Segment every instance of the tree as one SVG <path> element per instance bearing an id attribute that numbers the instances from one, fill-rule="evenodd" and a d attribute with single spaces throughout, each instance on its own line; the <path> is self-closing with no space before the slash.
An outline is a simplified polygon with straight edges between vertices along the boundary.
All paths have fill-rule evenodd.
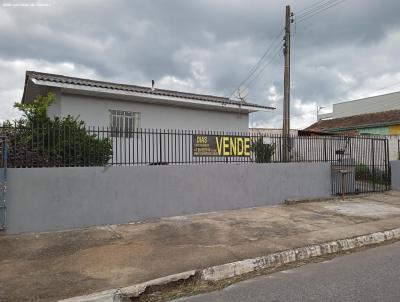
<path id="1" fill-rule="evenodd" d="M 55 94 L 49 93 L 45 96 L 38 96 L 33 102 L 28 104 L 16 103 L 14 106 L 24 113 L 21 118 L 13 123 L 9 121 L 4 123 L 1 133 L 7 136 L 9 147 L 9 165 L 14 167 L 35 166 L 102 166 L 108 163 L 112 155 L 112 144 L 110 139 L 106 138 L 102 138 L 87 129 L 85 122 L 71 116 L 50 118 L 47 113 L 49 107 L 55 100 Z"/>

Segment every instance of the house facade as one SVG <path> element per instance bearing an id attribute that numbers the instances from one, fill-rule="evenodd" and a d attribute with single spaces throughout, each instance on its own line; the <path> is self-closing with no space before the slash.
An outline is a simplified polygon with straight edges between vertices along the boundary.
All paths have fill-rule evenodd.
<path id="1" fill-rule="evenodd" d="M 326 119 L 322 119 L 303 130 L 317 133 L 331 133 L 342 134 L 344 133 L 356 135 L 400 135 L 400 110 L 390 110 L 381 112 L 362 114 L 345 117 Z"/>
<path id="2" fill-rule="evenodd" d="M 70 115 L 85 121 L 87 126 L 102 127 L 108 127 L 127 130 L 132 130 L 137 128 L 158 129 L 174 129 L 214 131 L 248 131 L 249 123 L 249 114 L 258 111 L 270 111 L 275 108 L 254 104 L 241 102 L 222 97 L 181 92 L 161 89 L 99 81 L 31 71 L 27 71 L 22 102 L 27 103 L 31 102 L 39 95 L 45 95 L 49 92 L 53 92 L 56 96 L 56 101 L 49 109 L 49 115 L 63 117 Z"/>
<path id="3" fill-rule="evenodd" d="M 363 114 L 379 112 L 391 110 L 396 110 L 400 109 L 400 90 L 399 92 L 395 92 L 364 98 L 348 101 L 335 103 L 332 107 L 333 108 L 332 112 L 318 115 L 318 119 L 335 118 L 347 117 L 350 116 Z"/>
<path id="4" fill-rule="evenodd" d="M 388 151 L 390 160 L 395 160 L 399 159 L 400 153 L 400 110 L 389 110 L 387 111 L 362 114 L 344 117 L 327 119 L 322 119 L 306 128 L 302 131 L 299 131 L 299 135 L 333 135 L 370 136 L 384 138 L 388 138 Z"/>

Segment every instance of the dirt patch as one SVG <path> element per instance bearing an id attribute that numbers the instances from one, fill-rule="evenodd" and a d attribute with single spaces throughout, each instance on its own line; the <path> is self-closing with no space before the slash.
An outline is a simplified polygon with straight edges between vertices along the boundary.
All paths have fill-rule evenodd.
<path id="1" fill-rule="evenodd" d="M 80 233 L 75 231 L 70 234 L 63 234 L 46 236 L 46 235 L 11 237 L 0 237 L 0 246 L 3 246 L 0 250 L 0 259 L 3 260 L 19 259 L 34 260 L 48 259 L 73 254 L 81 250 L 102 245 L 114 243 L 120 239 L 108 235 L 106 238 L 97 238 L 95 235 L 86 233 Z M 12 250 L 15 253 L 8 253 Z"/>
<path id="2" fill-rule="evenodd" d="M 3 283 L 0 284 L 0 300 L 9 302 L 16 301 L 39 301 L 43 302 L 50 301 L 55 301 L 59 299 L 75 296 L 87 291 L 95 291 L 99 288 L 107 289 L 110 285 L 106 280 L 91 278 L 75 272 L 51 273 L 47 274 L 46 276 L 40 275 L 40 277 L 34 274 L 21 274 L 19 278 L 7 282 L 7 286 Z M 20 285 L 26 283 L 30 284 L 30 287 L 34 287 L 36 291 L 31 291 L 28 287 L 29 297 L 25 289 L 21 289 Z M 63 284 L 68 284 L 68 286 L 63 286 Z"/>

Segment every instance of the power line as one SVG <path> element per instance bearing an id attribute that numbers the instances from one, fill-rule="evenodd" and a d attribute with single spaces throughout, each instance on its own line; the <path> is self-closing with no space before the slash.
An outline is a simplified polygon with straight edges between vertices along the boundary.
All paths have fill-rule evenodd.
<path id="1" fill-rule="evenodd" d="M 281 49 L 281 51 L 279 55 L 278 59 L 281 58 L 283 58 L 283 47 L 281 47 L 280 51 Z M 281 86 L 284 84 L 277 82 L 280 84 L 276 85 L 273 84 L 275 81 L 273 81 L 272 83 L 276 88 L 276 86 L 281 85 Z M 268 85 L 271 84 L 270 82 L 265 82 L 263 87 Z M 276 59 L 275 57 L 275 59 L 274 62 Z"/>
<path id="2" fill-rule="evenodd" d="M 299 16 L 298 19 L 295 20 L 297 24 L 305 21 L 325 11 L 346 1 L 347 0 L 336 0 L 334 1 L 329 2 L 331 3 L 327 3 L 328 5 L 318 9 L 316 9 L 305 14 Z"/>
<path id="3" fill-rule="evenodd" d="M 325 0 L 320 3 L 309 9 L 303 12 L 304 11 L 297 12 L 296 14 L 298 18 L 301 18 L 314 13 L 315 12 L 319 10 L 325 9 L 327 7 L 341 0 Z"/>
<path id="4" fill-rule="evenodd" d="M 253 75 L 257 70 L 263 63 L 267 56 L 270 52 L 273 47 L 274 47 L 276 43 L 278 38 L 280 37 L 284 30 L 281 30 L 278 35 L 274 37 L 273 41 L 271 44 L 261 57 L 257 63 L 253 66 L 249 72 L 248 76 L 242 81 L 239 85 L 230 95 L 230 97 L 232 97 L 238 89 L 244 85 Z"/>
<path id="5" fill-rule="evenodd" d="M 271 44 L 270 45 L 260 58 L 256 64 L 251 68 L 248 74 L 244 80 L 233 90 L 229 97 L 230 98 L 234 95 L 236 91 L 237 91 L 249 81 L 253 81 L 251 79 L 260 67 L 264 65 L 265 61 L 273 50 L 272 49 L 276 50 L 276 45 L 278 41 L 280 41 L 281 36 L 284 31 L 284 29 L 282 29 L 273 39 Z M 264 66 L 263 69 L 264 70 L 266 66 Z"/>
<path id="6" fill-rule="evenodd" d="M 323 1 L 319 1 L 313 4 L 298 11 L 297 12 L 298 15 L 304 14 L 317 8 L 318 7 L 319 7 L 326 4 L 327 3 L 333 1 L 331 0 L 321 0 Z"/>
<path id="7" fill-rule="evenodd" d="M 388 88 L 395 86 L 399 84 L 400 84 L 400 81 L 394 83 L 393 84 L 380 88 L 376 90 L 375 91 L 375 92 L 387 89 Z"/>
<path id="8" fill-rule="evenodd" d="M 247 88 L 249 89 L 253 87 L 253 83 L 254 84 L 256 79 L 261 75 L 266 68 L 274 62 L 278 54 L 282 54 L 283 47 L 281 45 L 274 53 L 271 57 L 269 61 L 258 71 L 257 75 L 250 80 L 247 84 Z"/>

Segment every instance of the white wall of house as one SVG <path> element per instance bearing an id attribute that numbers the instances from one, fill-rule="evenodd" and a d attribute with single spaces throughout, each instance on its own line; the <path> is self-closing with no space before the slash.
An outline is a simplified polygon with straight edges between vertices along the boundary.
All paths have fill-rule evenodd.
<path id="1" fill-rule="evenodd" d="M 396 110 L 400 109 L 400 92 L 391 93 L 350 101 L 333 104 L 333 113 L 320 114 L 318 118 L 338 118 L 351 116 L 356 115 L 371 113 L 386 111 L 391 110 Z"/>
<path id="2" fill-rule="evenodd" d="M 72 115 L 73 116 L 79 116 L 81 120 L 84 120 L 88 126 L 110 126 L 110 114 L 109 110 L 119 110 L 136 112 L 140 112 L 140 128 L 174 129 L 197 130 L 239 131 L 248 131 L 249 117 L 248 113 L 241 113 L 207 110 L 196 108 L 187 108 L 168 105 L 149 104 L 141 103 L 125 100 L 110 99 L 91 96 L 87 96 L 62 93 L 55 104 L 49 109 L 49 113 L 62 116 Z"/>
<path id="3" fill-rule="evenodd" d="M 387 136 L 381 136 L 382 138 L 386 138 L 388 139 L 389 153 L 389 160 L 393 161 L 394 160 L 398 160 L 399 158 L 400 153 L 399 152 L 399 144 L 400 136 L 396 135 L 391 135 Z"/>

